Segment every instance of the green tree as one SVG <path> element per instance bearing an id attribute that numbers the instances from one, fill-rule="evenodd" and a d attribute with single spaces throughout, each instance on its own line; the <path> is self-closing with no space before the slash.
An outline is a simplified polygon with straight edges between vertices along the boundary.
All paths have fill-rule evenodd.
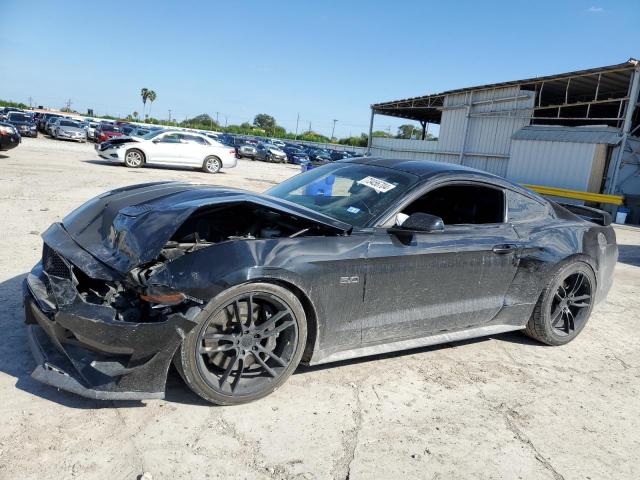
<path id="1" fill-rule="evenodd" d="M 145 115 L 146 103 L 149 97 L 149 94 L 150 90 L 146 88 L 142 88 L 140 94 L 142 99 L 143 107 L 143 118 Z"/>
<path id="2" fill-rule="evenodd" d="M 398 132 L 396 137 L 402 139 L 410 139 L 414 137 L 417 138 L 421 138 L 421 130 L 414 125 L 408 124 L 403 124 L 398 127 Z"/>
<path id="3" fill-rule="evenodd" d="M 376 131 L 372 132 L 372 137 L 379 137 L 390 138 L 391 136 L 388 132 L 384 131 Z"/>
<path id="4" fill-rule="evenodd" d="M 150 107 L 149 110 L 148 115 L 150 115 L 150 111 L 152 106 L 152 103 L 156 100 L 157 96 L 156 92 L 153 90 L 149 90 L 148 93 L 148 99 L 150 103 Z"/>
<path id="5" fill-rule="evenodd" d="M 255 116 L 253 123 L 256 127 L 269 131 L 276 127 L 276 122 L 275 118 L 267 114 L 259 114 Z"/>

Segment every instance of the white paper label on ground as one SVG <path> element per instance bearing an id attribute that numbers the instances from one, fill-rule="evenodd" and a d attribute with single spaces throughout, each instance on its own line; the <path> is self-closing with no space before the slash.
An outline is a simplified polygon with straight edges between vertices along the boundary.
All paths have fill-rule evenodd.
<path id="1" fill-rule="evenodd" d="M 385 181 L 372 176 L 368 176 L 356 182 L 359 185 L 363 185 L 369 187 L 373 189 L 379 193 L 385 193 L 395 188 L 395 185 Z"/>

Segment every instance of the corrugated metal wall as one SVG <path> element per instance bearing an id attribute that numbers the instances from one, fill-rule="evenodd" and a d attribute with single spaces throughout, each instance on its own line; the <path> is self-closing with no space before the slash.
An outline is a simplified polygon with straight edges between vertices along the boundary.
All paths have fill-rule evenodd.
<path id="1" fill-rule="evenodd" d="M 516 182 L 587 191 L 597 145 L 589 143 L 579 143 L 532 140 L 513 140 L 511 146 L 511 156 L 506 177 L 511 180 Z"/>
<path id="2" fill-rule="evenodd" d="M 459 163 L 503 176 L 507 174 L 508 158 L 510 153 L 511 137 L 514 132 L 529 124 L 534 100 L 533 91 L 520 91 L 518 87 L 510 87 L 445 96 L 438 142 L 427 142 L 419 140 L 408 140 L 377 138 L 372 138 L 372 154 L 398 158 L 406 158 Z"/>

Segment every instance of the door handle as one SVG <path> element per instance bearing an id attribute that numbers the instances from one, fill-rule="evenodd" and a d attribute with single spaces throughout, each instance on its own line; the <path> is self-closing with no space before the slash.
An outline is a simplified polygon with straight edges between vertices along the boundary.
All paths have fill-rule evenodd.
<path id="1" fill-rule="evenodd" d="M 496 254 L 502 254 L 500 255 L 508 254 L 512 253 L 516 251 L 518 247 L 514 244 L 500 244 L 493 247 L 492 252 Z"/>

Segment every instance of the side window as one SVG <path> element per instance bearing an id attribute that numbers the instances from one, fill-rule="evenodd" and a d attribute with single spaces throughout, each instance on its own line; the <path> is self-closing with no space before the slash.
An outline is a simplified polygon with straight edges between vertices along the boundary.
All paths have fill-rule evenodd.
<path id="1" fill-rule="evenodd" d="M 208 143 L 202 138 L 194 135 L 180 134 L 180 136 L 182 143 L 192 144 L 199 145 L 208 145 Z"/>
<path id="2" fill-rule="evenodd" d="M 508 215 L 508 220 L 512 222 L 516 222 L 536 220 L 548 215 L 548 210 L 546 206 L 535 200 L 515 192 L 508 190 L 507 193 Z"/>
<path id="3" fill-rule="evenodd" d="M 486 224 L 503 223 L 505 219 L 505 195 L 502 189 L 478 185 L 450 185 L 439 187 L 430 191 L 403 209 L 402 213 L 408 215 L 419 212 L 426 213 L 440 217 L 445 225 L 468 224 Z"/>
<path id="4" fill-rule="evenodd" d="M 180 143 L 180 138 L 179 134 L 173 133 L 172 134 L 168 134 L 160 138 L 159 141 L 161 143 L 174 143 L 172 144 Z"/>

